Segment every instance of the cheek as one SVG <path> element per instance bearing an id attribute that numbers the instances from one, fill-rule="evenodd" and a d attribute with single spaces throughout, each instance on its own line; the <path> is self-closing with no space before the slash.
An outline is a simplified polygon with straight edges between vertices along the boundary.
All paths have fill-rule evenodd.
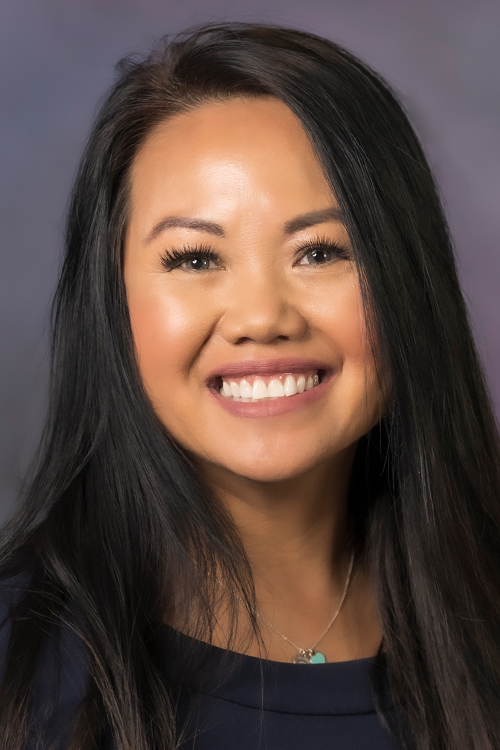
<path id="1" fill-rule="evenodd" d="M 338 417 L 342 414 L 348 417 L 351 427 L 362 434 L 373 426 L 380 418 L 385 408 L 377 377 L 376 366 L 368 339 L 361 295 L 357 281 L 353 278 L 342 290 L 337 290 L 334 301 L 328 305 L 328 320 L 324 319 L 324 329 L 329 337 L 334 351 L 338 353 L 340 372 L 338 386 L 333 392 Z"/>
<path id="2" fill-rule="evenodd" d="M 163 401 L 166 393 L 184 381 L 188 374 L 189 366 L 195 355 L 204 334 L 200 322 L 201 314 L 193 300 L 188 301 L 154 290 L 146 292 L 132 289 L 127 295 L 132 328 L 140 370 L 148 393 L 155 400 L 159 399 Z"/>
<path id="3" fill-rule="evenodd" d="M 368 351 L 366 337 L 363 307 L 360 290 L 354 275 L 350 275 L 343 284 L 336 286 L 334 294 L 326 292 L 318 302 L 317 310 L 323 321 L 322 328 L 332 340 L 333 349 L 338 352 L 342 360 L 343 367 L 350 366 L 363 367 L 367 363 Z"/>

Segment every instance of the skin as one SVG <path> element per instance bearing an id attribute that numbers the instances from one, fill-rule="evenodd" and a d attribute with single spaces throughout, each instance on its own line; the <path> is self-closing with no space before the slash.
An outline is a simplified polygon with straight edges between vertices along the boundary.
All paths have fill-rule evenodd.
<path id="1" fill-rule="evenodd" d="M 356 266 L 347 258 L 314 265 L 297 254 L 304 242 L 324 237 L 349 249 L 349 236 L 339 219 L 330 219 L 288 235 L 283 227 L 297 216 L 338 206 L 300 123 L 283 103 L 271 98 L 206 103 L 157 126 L 143 145 L 132 166 L 130 212 L 124 247 L 124 277 L 138 360 L 145 387 L 158 415 L 171 434 L 193 455 L 203 474 L 234 518 L 252 566 L 260 611 L 294 642 L 309 647 L 325 628 L 337 606 L 344 586 L 350 557 L 346 507 L 348 483 L 357 440 L 379 421 L 385 409 L 366 335 Z M 276 416 L 250 419 L 225 412 L 206 386 L 208 374 L 232 361 L 304 356 L 327 362 L 333 374 L 322 397 L 302 408 Z M 358 563 L 339 618 L 319 647 L 331 661 L 358 658 L 376 653 L 382 635 L 368 570 Z M 206 270 L 191 270 L 185 265 L 168 272 L 160 261 L 166 250 L 199 243 L 210 246 L 220 259 Z M 195 228 L 167 227 L 152 238 L 157 223 L 170 216 L 193 217 L 222 225 L 224 238 Z M 269 658 L 288 661 L 297 651 L 264 627 Z M 253 644 L 246 653 L 257 653 Z"/>

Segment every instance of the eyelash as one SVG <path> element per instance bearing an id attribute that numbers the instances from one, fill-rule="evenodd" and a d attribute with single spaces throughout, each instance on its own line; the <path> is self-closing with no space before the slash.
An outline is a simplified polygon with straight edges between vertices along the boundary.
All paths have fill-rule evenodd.
<path id="1" fill-rule="evenodd" d="M 161 265 L 169 272 L 177 268 L 183 263 L 195 258 L 200 258 L 208 259 L 214 262 L 220 262 L 220 258 L 212 249 L 210 245 L 201 243 L 193 245 L 188 244 L 178 248 L 174 248 L 169 251 L 165 251 L 161 258 Z M 315 249 L 319 250 L 323 249 L 331 251 L 335 253 L 338 259 L 345 260 L 351 260 L 351 256 L 347 249 L 334 241 L 325 237 L 318 237 L 301 243 L 297 251 L 297 260 L 302 260 L 311 250 Z M 331 260 L 317 265 L 326 265 L 332 262 Z"/>
<path id="2" fill-rule="evenodd" d="M 180 266 L 184 262 L 191 259 L 200 257 L 207 258 L 216 262 L 220 260 L 218 256 L 209 245 L 201 244 L 185 245 L 180 248 L 174 248 L 169 251 L 165 251 L 161 258 L 161 264 L 167 271 L 171 271 Z"/>

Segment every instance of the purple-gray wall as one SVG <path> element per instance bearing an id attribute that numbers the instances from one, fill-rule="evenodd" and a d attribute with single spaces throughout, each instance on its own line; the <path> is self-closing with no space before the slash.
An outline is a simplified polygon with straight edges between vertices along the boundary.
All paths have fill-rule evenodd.
<path id="1" fill-rule="evenodd" d="M 38 438 L 46 403 L 47 375 L 47 314 L 59 266 L 64 209 L 75 168 L 99 99 L 113 79 L 113 65 L 122 54 L 147 47 L 154 38 L 196 23 L 218 20 L 266 21 L 300 28 L 327 36 L 343 44 L 381 72 L 402 95 L 436 173 L 455 240 L 461 277 L 498 414 L 500 407 L 500 2 L 494 0 L 184 0 L 0 0 L 0 495 L 0 521 L 8 516 Z"/>

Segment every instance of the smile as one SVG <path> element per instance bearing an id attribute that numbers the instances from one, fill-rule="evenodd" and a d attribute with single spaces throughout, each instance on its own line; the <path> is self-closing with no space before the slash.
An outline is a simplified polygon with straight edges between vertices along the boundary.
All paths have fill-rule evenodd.
<path id="1" fill-rule="evenodd" d="M 276 417 L 305 408 L 322 398 L 329 388 L 334 372 L 328 363 L 306 358 L 290 357 L 268 360 L 250 360 L 228 363 L 219 369 L 211 372 L 207 378 L 208 391 L 222 409 L 236 417 L 253 418 Z"/>
<path id="2" fill-rule="evenodd" d="M 313 389 L 320 384 L 320 376 L 317 370 L 300 373 L 280 373 L 269 375 L 249 375 L 241 377 L 223 378 L 217 378 L 216 387 L 221 396 L 236 401 L 248 403 L 267 400 L 272 400 L 292 397 Z"/>

